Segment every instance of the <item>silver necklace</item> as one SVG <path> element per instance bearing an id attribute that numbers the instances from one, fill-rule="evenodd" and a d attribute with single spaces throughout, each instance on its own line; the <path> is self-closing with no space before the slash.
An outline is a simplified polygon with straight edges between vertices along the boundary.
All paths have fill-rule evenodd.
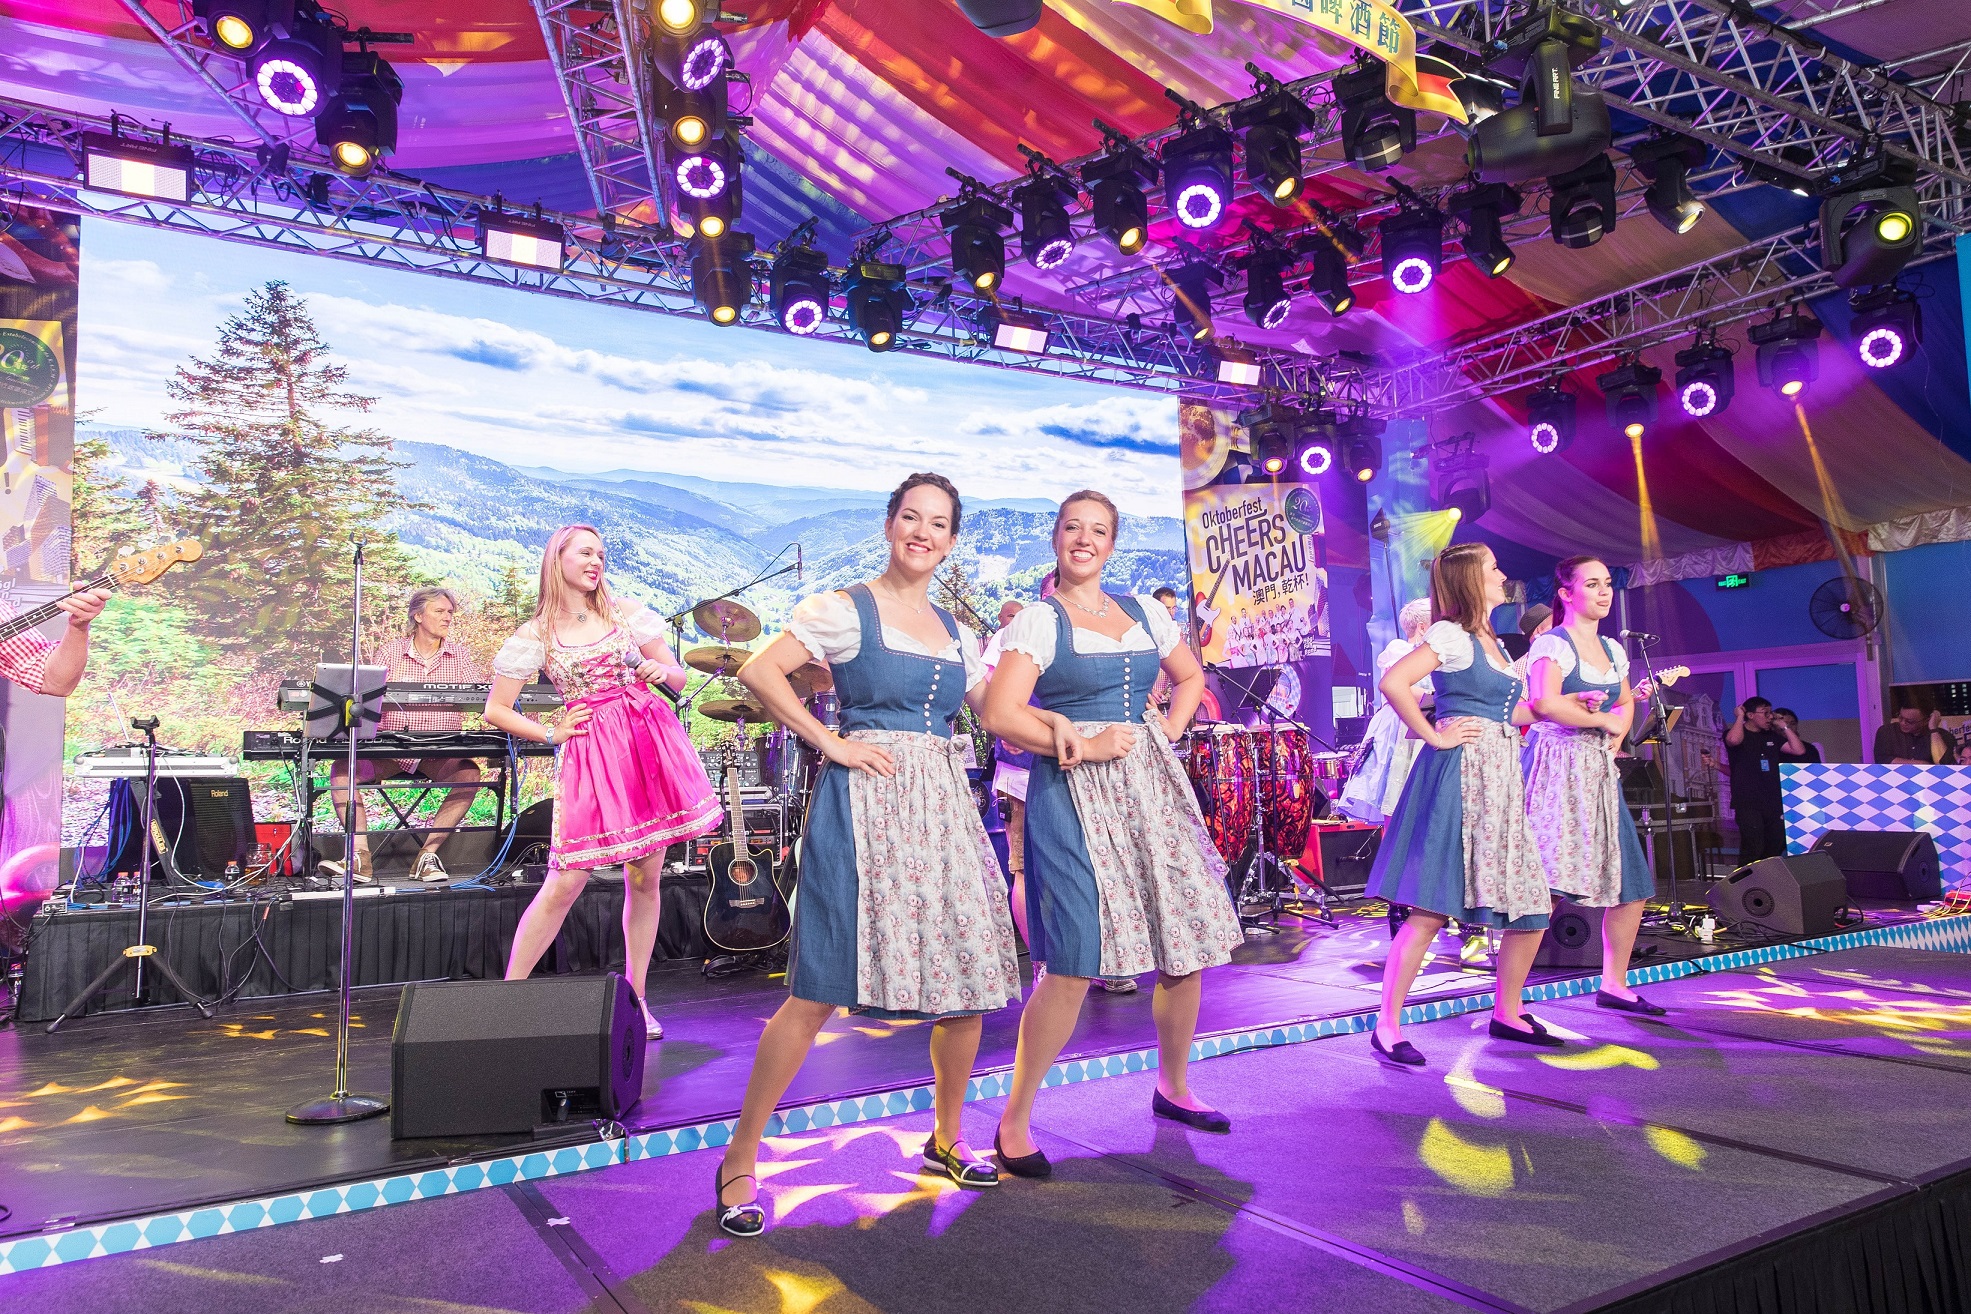
<path id="1" fill-rule="evenodd" d="M 902 598 L 896 593 L 895 589 L 885 582 L 885 591 L 896 604 L 904 607 L 921 617 L 927 615 L 929 610 L 928 600 L 925 606 L 915 606 Z"/>
<path id="2" fill-rule="evenodd" d="M 1108 594 L 1104 593 L 1101 608 L 1097 610 L 1092 610 L 1065 593 L 1061 592 L 1057 594 L 1070 604 L 1093 618 L 1104 618 L 1110 611 Z"/>

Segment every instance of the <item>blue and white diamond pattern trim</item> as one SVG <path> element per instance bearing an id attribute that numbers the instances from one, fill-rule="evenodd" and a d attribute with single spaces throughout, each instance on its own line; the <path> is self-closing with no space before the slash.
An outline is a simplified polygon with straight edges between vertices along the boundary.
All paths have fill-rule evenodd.
<path id="1" fill-rule="evenodd" d="M 734 1129 L 730 1119 L 635 1134 L 622 1138 L 326 1188 L 0 1241 L 0 1276 L 86 1259 L 583 1171 L 725 1145 Z M 1631 970 L 1628 982 L 1640 985 L 1869 945 L 1884 945 L 1952 952 L 1971 952 L 1971 915 L 1866 929 L 1794 944 L 1765 947 Z M 927 1084 L 837 1101 L 825 1101 L 780 1111 L 768 1123 L 767 1136 L 790 1134 L 930 1110 L 933 1088 Z M 1192 1046 L 1192 1061 L 1372 1030 L 1377 1016 L 1372 1012 L 1315 1019 L 1199 1038 Z M 1152 1048 L 1056 1063 L 1043 1084 L 1054 1087 L 1156 1069 L 1157 1052 Z M 1416 1024 L 1491 1008 L 1494 996 L 1489 993 L 1427 1002 L 1404 1009 L 1402 1022 Z M 1602 984 L 1599 975 L 1528 988 L 1528 1001 L 1544 1001 L 1592 993 Z M 967 1102 L 1003 1097 L 1010 1086 L 1010 1070 L 977 1075 L 967 1086 Z"/>
<path id="2" fill-rule="evenodd" d="M 1824 830 L 1921 829 L 1934 835 L 1945 884 L 1971 882 L 1971 767 L 1856 764 L 1782 764 L 1780 771 L 1788 852 L 1806 852 Z"/>

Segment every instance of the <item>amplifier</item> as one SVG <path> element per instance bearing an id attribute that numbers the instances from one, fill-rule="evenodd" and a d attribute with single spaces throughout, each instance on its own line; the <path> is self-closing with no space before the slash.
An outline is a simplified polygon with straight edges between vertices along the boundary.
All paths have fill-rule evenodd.
<path id="1" fill-rule="evenodd" d="M 1382 838 L 1382 827 L 1357 824 L 1315 824 L 1310 826 L 1307 841 L 1298 865 L 1306 876 L 1323 884 L 1331 896 L 1352 897 L 1363 893 Z"/>
<path id="2" fill-rule="evenodd" d="M 240 776 L 160 779 L 156 788 L 154 827 L 165 862 L 165 873 L 212 880 L 221 879 L 231 865 L 243 872 L 257 840 L 248 781 Z M 139 781 L 119 780 L 111 785 L 111 833 L 124 839 L 106 867 L 110 872 L 135 871 L 139 867 L 143 787 Z"/>

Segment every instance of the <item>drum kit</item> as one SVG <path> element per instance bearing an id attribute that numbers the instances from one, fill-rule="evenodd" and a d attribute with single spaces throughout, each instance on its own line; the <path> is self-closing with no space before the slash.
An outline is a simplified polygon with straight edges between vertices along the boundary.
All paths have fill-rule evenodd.
<path id="1" fill-rule="evenodd" d="M 681 715 L 694 704 L 702 715 L 734 726 L 730 740 L 700 751 L 709 775 L 718 780 L 728 762 L 737 756 L 744 787 L 766 789 L 774 800 L 800 812 L 821 766 L 818 754 L 791 732 L 775 725 L 763 736 L 749 737 L 749 727 L 772 725 L 771 713 L 736 682 L 737 673 L 754 652 L 742 646 L 763 634 L 762 622 L 754 611 L 729 597 L 697 603 L 688 613 L 699 629 L 713 642 L 687 649 L 680 655 L 685 665 L 708 678 L 682 702 Z M 824 724 L 832 728 L 838 724 L 832 674 L 826 666 L 811 660 L 786 676 L 795 693 Z M 696 701 L 709 688 L 726 696 Z"/>

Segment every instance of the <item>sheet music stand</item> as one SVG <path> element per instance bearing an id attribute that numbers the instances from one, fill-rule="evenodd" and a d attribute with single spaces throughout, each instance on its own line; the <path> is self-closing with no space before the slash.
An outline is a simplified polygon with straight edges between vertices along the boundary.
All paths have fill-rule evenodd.
<path id="1" fill-rule="evenodd" d="M 353 720 L 354 737 L 360 740 L 374 739 L 378 733 L 388 673 L 386 667 L 366 665 L 355 667 L 353 683 L 350 664 L 319 664 L 310 683 L 305 738 L 319 740 L 348 738 Z"/>

